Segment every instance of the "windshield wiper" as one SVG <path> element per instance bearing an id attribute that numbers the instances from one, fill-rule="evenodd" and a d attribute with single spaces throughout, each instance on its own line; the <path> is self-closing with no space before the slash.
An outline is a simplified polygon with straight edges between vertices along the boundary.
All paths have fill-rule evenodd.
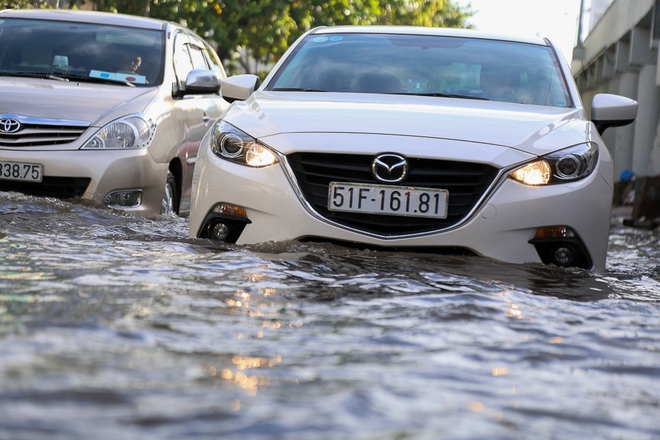
<path id="1" fill-rule="evenodd" d="M 484 100 L 489 101 L 490 99 L 483 97 L 475 96 L 471 95 L 453 94 L 442 93 L 438 92 L 432 93 L 396 93 L 399 94 L 418 96 L 441 97 L 451 98 L 468 99 L 480 100 Z"/>
<path id="2" fill-rule="evenodd" d="M 131 87 L 135 87 L 135 85 L 127 81 L 108 78 L 103 78 L 91 77 L 84 75 L 73 74 L 68 72 L 58 72 L 57 76 L 53 72 L 43 71 L 20 71 L 16 72 L 12 71 L 0 71 L 0 75 L 5 76 L 27 77 L 48 79 L 60 81 L 66 81 L 73 80 L 100 83 L 112 83 L 126 85 Z"/>
<path id="3" fill-rule="evenodd" d="M 415 96 L 444 97 L 451 98 L 483 100 L 489 101 L 489 99 L 487 98 L 470 95 L 454 94 L 441 93 L 437 92 L 431 93 L 415 93 L 396 92 L 392 93 L 387 93 L 389 94 Z M 309 88 L 274 88 L 270 91 L 289 91 L 312 92 L 327 92 L 326 90 L 322 90 Z"/>
<path id="4" fill-rule="evenodd" d="M 68 79 L 63 78 L 59 76 L 55 75 L 51 72 L 45 71 L 21 71 L 17 72 L 0 72 L 0 75 L 8 76 L 27 77 L 50 79 L 60 81 L 68 81 Z"/>
<path id="5" fill-rule="evenodd" d="M 270 90 L 273 91 L 291 91 L 312 92 L 328 92 L 325 90 L 314 89 L 308 88 L 274 88 Z"/>

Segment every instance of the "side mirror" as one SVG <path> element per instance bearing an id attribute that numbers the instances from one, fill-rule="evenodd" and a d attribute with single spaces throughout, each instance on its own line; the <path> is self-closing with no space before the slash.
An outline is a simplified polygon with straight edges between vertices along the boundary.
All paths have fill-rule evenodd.
<path id="1" fill-rule="evenodd" d="M 627 125 L 631 123 L 635 120 L 638 109 L 638 105 L 637 101 L 622 96 L 611 94 L 596 94 L 592 100 L 591 115 L 591 119 L 595 125 L 600 135 L 608 128 Z"/>
<path id="2" fill-rule="evenodd" d="M 187 75 L 184 94 L 205 94 L 216 93 L 220 90 L 221 84 L 221 78 L 218 72 L 211 70 L 193 70 Z"/>
<path id="3" fill-rule="evenodd" d="M 222 96 L 226 101 L 231 102 L 238 100 L 242 101 L 248 99 L 252 94 L 260 85 L 260 80 L 258 76 L 250 74 L 242 74 L 240 75 L 232 76 L 223 81 L 222 88 Z"/>

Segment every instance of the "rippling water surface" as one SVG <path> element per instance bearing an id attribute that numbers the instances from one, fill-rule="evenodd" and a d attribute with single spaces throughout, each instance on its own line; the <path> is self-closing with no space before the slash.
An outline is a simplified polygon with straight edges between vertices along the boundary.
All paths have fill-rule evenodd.
<path id="1" fill-rule="evenodd" d="M 244 247 L 188 239 L 186 219 L 145 220 L 80 204 L 0 192 L 0 439 L 353 439 L 660 439 L 660 233 L 624 227 L 619 217 L 613 215 L 607 273 L 527 265 L 513 265 L 480 258 L 353 250 L 324 244 L 273 243 Z"/>

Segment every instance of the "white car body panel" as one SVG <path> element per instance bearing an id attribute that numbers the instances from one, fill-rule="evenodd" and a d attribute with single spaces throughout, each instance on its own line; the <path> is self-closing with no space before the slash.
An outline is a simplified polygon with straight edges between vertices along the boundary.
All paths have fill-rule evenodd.
<path id="1" fill-rule="evenodd" d="M 257 139 L 265 139 L 269 136 L 282 133 L 349 133 L 382 134 L 461 140 L 476 143 L 504 146 L 539 155 L 556 150 L 558 145 L 566 146 L 566 142 L 575 142 L 575 132 L 580 130 L 582 142 L 589 139 L 588 128 L 584 121 L 582 109 L 535 106 L 521 106 L 517 104 L 428 97 L 369 94 L 348 94 L 308 93 L 294 97 L 292 93 L 256 91 L 250 99 L 242 103 L 236 102 L 223 118 Z M 400 117 L 402 113 L 408 116 L 404 119 Z"/>
<path id="2" fill-rule="evenodd" d="M 342 241 L 365 243 L 376 246 L 395 247 L 464 246 L 483 256 L 518 263 L 540 260 L 533 247 L 529 246 L 526 253 L 511 244 L 532 239 L 537 228 L 528 224 L 540 226 L 560 224 L 575 228 L 583 222 L 585 212 L 611 212 L 606 198 L 586 197 L 594 185 L 604 194 L 612 194 L 612 167 L 609 155 L 599 168 L 589 179 L 561 186 L 556 185 L 541 188 L 529 187 L 502 177 L 499 188 L 485 200 L 467 221 L 450 232 L 420 234 L 398 238 L 378 238 L 335 225 L 315 214 L 298 195 L 288 172 L 282 164 L 262 169 L 252 169 L 223 161 L 201 148 L 194 180 L 190 226 L 191 237 L 200 228 L 204 215 L 219 201 L 235 203 L 245 207 L 253 224 L 268 227 L 247 227 L 236 244 L 302 239 L 310 236 L 329 237 Z M 499 167 L 509 168 L 530 158 L 529 154 L 499 147 L 479 147 L 461 145 L 447 152 L 447 157 L 459 159 L 463 150 L 465 158 L 478 157 L 483 161 Z M 592 247 L 600 258 L 594 261 L 594 267 L 604 269 L 610 216 L 590 220 L 591 226 L 581 238 Z M 295 144 L 312 144 L 319 147 L 314 151 L 332 151 L 332 145 L 340 144 L 347 135 L 296 134 L 271 137 L 277 147 Z M 388 151 L 387 137 L 392 145 L 401 141 L 400 137 L 384 136 L 370 148 L 364 147 L 366 152 Z M 421 139 L 435 148 L 451 141 Z M 425 151 L 424 146 L 410 152 L 411 156 Z"/>
<path id="3" fill-rule="evenodd" d="M 236 170 L 240 165 L 222 164 L 224 175 L 205 175 L 203 171 L 209 166 L 202 163 L 200 178 L 205 182 L 204 186 L 197 186 L 193 199 L 195 203 L 191 212 L 191 226 L 200 225 L 202 220 L 195 212 L 208 212 L 217 200 L 213 195 L 233 193 L 231 197 L 223 197 L 223 201 L 241 203 L 247 208 L 250 221 L 263 227 L 247 227 L 236 244 L 244 244 L 302 239 L 310 236 L 319 237 L 329 237 L 349 243 L 353 242 L 364 243 L 376 246 L 407 248 L 438 246 L 452 247 L 457 246 L 466 247 L 483 256 L 516 263 L 538 262 L 539 258 L 533 247 L 529 245 L 523 253 L 514 243 L 526 242 L 533 238 L 537 227 L 529 227 L 530 223 L 542 226 L 560 224 L 574 227 L 583 221 L 584 212 L 609 212 L 609 206 L 598 199 L 589 198 L 585 204 L 584 195 L 569 188 L 544 188 L 542 197 L 524 186 L 506 179 L 502 186 L 472 217 L 469 221 L 449 233 L 421 234 L 417 236 L 389 239 L 373 237 L 336 226 L 311 214 L 292 190 L 284 193 L 280 189 L 291 185 L 281 167 L 271 167 L 265 172 L 246 174 L 244 170 Z M 594 261 L 594 268 L 604 269 L 607 241 L 602 238 L 607 237 L 609 230 L 609 218 L 599 218 L 592 222 L 592 226 L 581 238 L 594 248 L 594 254 L 600 257 Z M 595 176 L 596 184 L 600 191 L 611 192 L 609 185 L 599 176 Z M 259 203 L 246 205 L 245 201 L 253 199 L 255 191 L 259 193 Z M 521 204 L 526 206 L 525 215 L 515 214 Z M 202 160 L 215 161 L 215 157 Z"/>
<path id="4" fill-rule="evenodd" d="M 307 36 L 303 36 L 282 58 L 257 91 L 249 89 L 250 77 L 234 81 L 236 96 L 252 95 L 247 99 L 233 103 L 217 124 L 229 124 L 273 151 L 280 161 L 272 166 L 255 168 L 229 160 L 211 147 L 215 137 L 212 129 L 203 140 L 194 176 L 190 224 L 190 237 L 209 237 L 215 207 L 226 204 L 244 209 L 247 223 L 236 240 L 237 244 L 292 240 L 322 240 L 387 249 L 465 249 L 477 255 L 515 263 L 542 263 L 535 236 L 540 229 L 558 226 L 575 232 L 570 239 L 576 238 L 586 249 L 591 269 L 605 271 L 613 182 L 612 159 L 594 123 L 588 120 L 565 60 L 557 59 L 567 81 L 566 95 L 573 102 L 569 105 L 555 106 L 407 94 L 316 91 L 314 87 L 303 91 L 269 89 L 278 78 L 278 70 L 283 68 Z M 497 175 L 467 214 L 454 224 L 436 229 L 393 234 L 369 231 L 314 208 L 324 205 L 309 200 L 306 190 L 290 160 L 299 153 L 374 156 L 385 153 L 396 153 L 408 158 L 488 165 L 498 170 Z M 579 179 L 538 186 L 524 184 L 509 177 L 513 170 L 566 149 L 596 144 L 597 161 L 588 175 Z M 309 32 L 320 44 L 335 35 L 362 34 L 434 35 L 501 40 L 551 47 L 551 43 L 542 39 L 517 39 L 463 30 L 367 26 L 324 28 Z M 625 110 L 615 99 L 611 114 L 605 113 L 612 122 L 622 115 L 634 118 L 635 102 L 625 102 Z M 461 197 L 450 190 L 448 198 Z M 606 128 L 611 121 L 605 120 L 602 125 Z"/>

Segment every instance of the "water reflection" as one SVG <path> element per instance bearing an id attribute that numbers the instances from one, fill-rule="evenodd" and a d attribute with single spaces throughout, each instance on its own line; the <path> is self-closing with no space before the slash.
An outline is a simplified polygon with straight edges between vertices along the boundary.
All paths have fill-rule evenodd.
<path id="1" fill-rule="evenodd" d="M 145 220 L 86 205 L 0 193 L 0 414 L 0 438 L 87 439 L 91 431 L 97 439 L 338 438 L 543 438 L 660 439 L 655 413 L 660 403 L 660 324 L 657 232 L 630 230 L 614 216 L 607 272 L 601 273 L 531 264 L 513 265 L 482 258 L 356 250 L 325 244 L 287 242 L 240 247 L 188 239 L 186 219 Z"/>

